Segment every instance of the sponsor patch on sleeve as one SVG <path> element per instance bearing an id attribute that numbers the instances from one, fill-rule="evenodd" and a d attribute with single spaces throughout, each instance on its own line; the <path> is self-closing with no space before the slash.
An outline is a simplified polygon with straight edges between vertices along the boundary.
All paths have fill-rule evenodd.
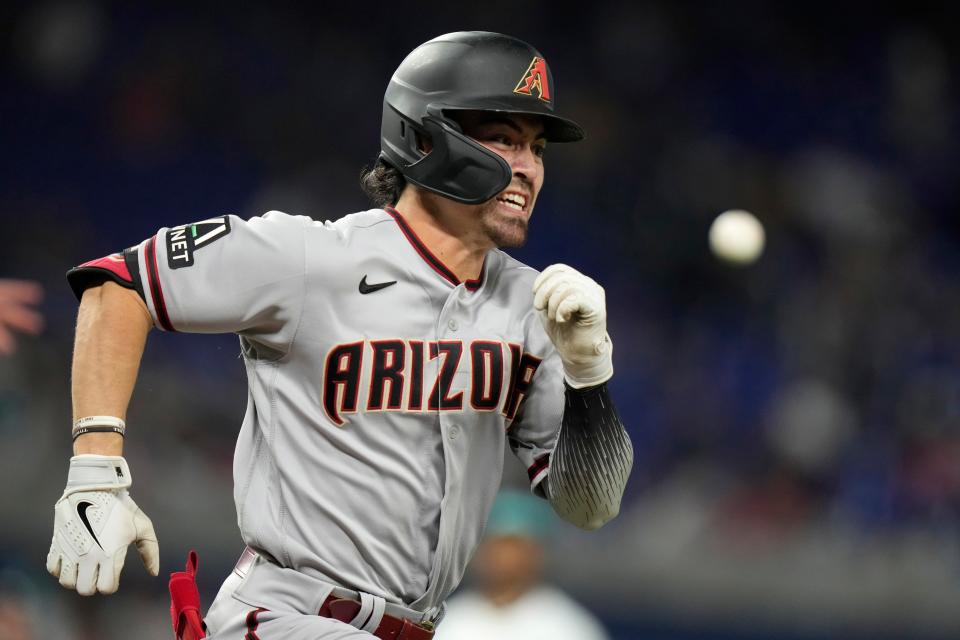
<path id="1" fill-rule="evenodd" d="M 168 267 L 173 270 L 194 265 L 194 253 L 200 249 L 229 234 L 231 230 L 229 216 L 225 215 L 197 222 L 170 228 L 166 233 L 166 243 Z"/>

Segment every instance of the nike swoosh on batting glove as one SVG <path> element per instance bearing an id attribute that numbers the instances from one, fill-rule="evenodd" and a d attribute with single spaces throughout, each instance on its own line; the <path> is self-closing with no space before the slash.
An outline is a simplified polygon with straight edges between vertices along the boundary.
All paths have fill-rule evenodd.
<path id="1" fill-rule="evenodd" d="M 559 353 L 562 362 L 567 383 L 574 388 L 584 388 L 599 385 L 610 379 L 613 374 L 612 357 L 612 343 L 606 329 L 605 293 L 602 287 L 589 277 L 564 264 L 554 264 L 545 269 L 536 279 L 533 286 L 534 307 L 538 312 L 543 327 Z"/>
<path id="2" fill-rule="evenodd" d="M 155 577 L 159 572 L 159 553 L 156 535 L 151 521 L 127 494 L 133 480 L 124 457 L 87 454 L 71 457 L 67 487 L 55 506 L 54 531 L 46 568 L 64 587 L 76 590 L 80 595 L 109 594 L 117 590 L 128 544 L 135 542 L 147 571 Z"/>

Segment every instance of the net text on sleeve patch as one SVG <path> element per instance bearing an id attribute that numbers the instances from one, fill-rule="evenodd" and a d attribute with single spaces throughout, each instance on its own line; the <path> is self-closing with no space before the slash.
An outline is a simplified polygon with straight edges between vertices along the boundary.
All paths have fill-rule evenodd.
<path id="1" fill-rule="evenodd" d="M 170 228 L 166 234 L 167 261 L 170 269 L 177 269 L 192 266 L 194 262 L 194 252 L 203 247 L 227 235 L 230 231 L 229 216 L 220 216 L 202 221 Z"/>

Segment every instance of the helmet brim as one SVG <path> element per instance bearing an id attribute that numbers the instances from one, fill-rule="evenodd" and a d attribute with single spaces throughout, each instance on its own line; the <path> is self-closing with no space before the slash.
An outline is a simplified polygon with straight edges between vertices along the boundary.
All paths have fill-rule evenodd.
<path id="1" fill-rule="evenodd" d="M 511 108 L 507 109 L 463 107 L 442 106 L 442 112 L 461 111 L 479 111 L 495 113 L 528 115 L 541 118 L 544 128 L 544 137 L 547 141 L 560 143 L 582 141 L 585 137 L 585 133 L 582 127 L 573 120 L 539 110 L 531 110 Z"/>

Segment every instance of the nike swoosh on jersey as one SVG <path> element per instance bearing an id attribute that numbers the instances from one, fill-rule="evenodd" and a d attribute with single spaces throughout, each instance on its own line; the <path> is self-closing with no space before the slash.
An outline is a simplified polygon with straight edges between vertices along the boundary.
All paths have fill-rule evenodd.
<path id="1" fill-rule="evenodd" d="M 77 504 L 76 508 L 79 516 L 82 522 L 99 547 L 103 550 L 103 548 L 94 532 L 92 527 L 88 519 L 86 511 L 90 507 L 95 505 L 90 502 L 82 501 Z"/>
<path id="2" fill-rule="evenodd" d="M 392 281 L 373 284 L 368 284 L 366 280 L 367 276 L 365 274 L 359 284 L 359 292 L 362 294 L 368 294 L 388 287 L 397 283 L 397 281 Z"/>

